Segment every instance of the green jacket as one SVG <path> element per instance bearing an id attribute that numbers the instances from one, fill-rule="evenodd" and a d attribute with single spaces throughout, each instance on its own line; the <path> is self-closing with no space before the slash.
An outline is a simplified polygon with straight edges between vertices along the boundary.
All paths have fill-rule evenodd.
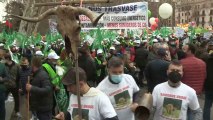
<path id="1" fill-rule="evenodd" d="M 9 80 L 9 75 L 7 70 L 6 69 L 5 65 L 1 63 L 0 64 L 0 77 L 4 78 L 2 79 L 4 80 L 0 81 L 0 91 L 6 91 L 6 86 L 5 88 L 4 82 L 5 80 Z"/>

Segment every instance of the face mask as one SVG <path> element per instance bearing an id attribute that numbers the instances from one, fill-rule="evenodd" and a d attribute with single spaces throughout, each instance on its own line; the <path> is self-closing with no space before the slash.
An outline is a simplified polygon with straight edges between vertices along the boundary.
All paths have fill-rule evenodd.
<path id="1" fill-rule="evenodd" d="M 98 58 L 102 58 L 104 56 L 102 55 L 98 55 Z"/>
<path id="2" fill-rule="evenodd" d="M 22 69 L 25 70 L 28 68 L 28 65 L 21 65 Z"/>
<path id="3" fill-rule="evenodd" d="M 117 84 L 121 82 L 123 78 L 123 74 L 119 75 L 111 75 L 111 80 L 115 83 Z"/>
<path id="4" fill-rule="evenodd" d="M 179 72 L 175 71 L 172 71 L 174 72 L 170 72 L 168 75 L 168 79 L 172 82 L 175 83 L 179 83 L 177 82 L 181 81 L 182 76 L 181 75 Z"/>

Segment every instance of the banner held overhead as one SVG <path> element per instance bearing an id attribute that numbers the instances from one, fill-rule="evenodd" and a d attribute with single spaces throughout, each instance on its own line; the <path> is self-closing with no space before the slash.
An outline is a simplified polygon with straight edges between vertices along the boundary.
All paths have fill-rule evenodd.
<path id="1" fill-rule="evenodd" d="M 102 29 L 133 29 L 144 28 L 148 27 L 148 3 L 146 2 L 137 2 L 135 3 L 123 4 L 121 5 L 109 7 L 86 7 L 89 9 L 99 14 L 101 13 L 105 13 L 103 17 L 100 20 L 98 24 L 98 26 Z M 82 15 L 81 14 L 80 18 L 82 25 L 82 29 L 95 29 L 97 28 L 93 27 L 90 21 L 86 16 Z"/>

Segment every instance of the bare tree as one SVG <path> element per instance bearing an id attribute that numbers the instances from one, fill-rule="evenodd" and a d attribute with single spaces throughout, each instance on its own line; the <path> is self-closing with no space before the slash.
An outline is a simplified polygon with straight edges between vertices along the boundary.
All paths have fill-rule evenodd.
<path id="1" fill-rule="evenodd" d="M 14 14 L 22 16 L 23 15 L 24 5 L 20 2 L 14 1 L 12 1 L 8 3 L 5 8 L 7 13 L 10 14 Z M 19 27 L 21 20 L 13 18 L 10 18 L 10 21 L 13 25 L 13 30 L 17 31 L 19 28 Z M 8 19 L 6 16 L 6 21 Z"/>
<path id="2" fill-rule="evenodd" d="M 49 8 L 47 7 L 34 7 L 33 4 L 36 3 L 52 2 L 55 2 L 55 0 L 26 0 L 25 4 L 25 6 L 26 4 L 25 9 L 23 13 L 23 16 L 28 17 L 33 17 L 38 16 L 44 12 Z M 33 33 L 33 32 L 37 32 L 38 31 L 38 27 L 40 23 L 41 22 L 35 23 L 30 23 L 23 21 L 21 21 L 19 29 L 19 32 L 23 33 L 27 35 L 29 35 Z"/>

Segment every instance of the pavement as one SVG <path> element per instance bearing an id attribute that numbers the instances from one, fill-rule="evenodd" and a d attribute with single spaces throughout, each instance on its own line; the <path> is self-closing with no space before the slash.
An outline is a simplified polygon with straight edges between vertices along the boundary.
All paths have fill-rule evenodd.
<path id="1" fill-rule="evenodd" d="M 24 119 L 17 119 L 17 117 L 15 117 L 13 112 L 14 106 L 14 101 L 12 96 L 10 94 L 8 98 L 5 102 L 6 102 L 6 120 L 24 120 Z M 197 97 L 199 98 L 199 102 L 202 109 L 203 109 L 204 103 L 204 98 L 205 100 L 204 95 Z M 22 107 L 20 108 L 25 108 L 25 106 L 23 102 L 21 102 L 20 106 Z M 211 116 L 211 120 L 213 120 L 213 108 L 212 106 L 211 113 L 212 113 Z M 21 109 L 21 113 L 27 113 L 25 112 L 26 110 L 27 109 L 22 110 L 24 109 Z M 26 118 L 25 120 L 28 120 Z"/>

